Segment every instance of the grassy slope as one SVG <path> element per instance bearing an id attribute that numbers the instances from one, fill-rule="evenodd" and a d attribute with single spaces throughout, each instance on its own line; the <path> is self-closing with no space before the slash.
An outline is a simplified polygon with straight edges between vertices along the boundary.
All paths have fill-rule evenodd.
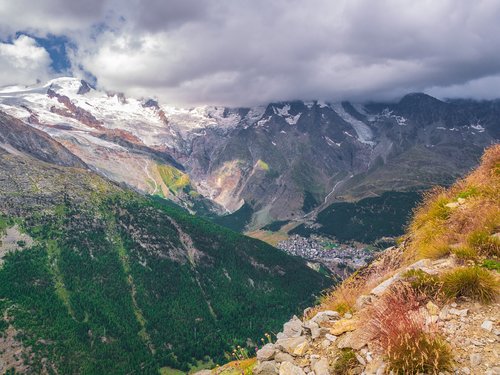
<path id="1" fill-rule="evenodd" d="M 186 369 L 188 365 L 207 355 L 219 361 L 231 345 L 242 344 L 249 338 L 256 340 L 263 332 L 277 329 L 283 321 L 303 306 L 311 303 L 314 294 L 327 285 L 328 280 L 304 266 L 303 261 L 290 257 L 267 245 L 188 214 L 167 204 L 123 190 L 88 172 L 51 166 L 44 163 L 6 158 L 0 154 L 0 166 L 17 174 L 0 187 L 0 212 L 16 220 L 38 243 L 33 248 L 9 255 L 0 271 L 0 317 L 7 309 L 10 322 L 22 334 L 20 338 L 25 347 L 32 347 L 32 370 L 38 373 L 43 366 L 57 368 L 59 373 L 120 374 L 134 371 L 157 372 L 159 367 L 167 366 Z M 34 182 L 40 188 L 36 194 L 22 185 Z M 43 358 L 48 358 L 48 365 L 43 365 Z"/>
<path id="2" fill-rule="evenodd" d="M 436 189 L 429 191 L 415 213 L 400 247 L 387 251 L 375 263 L 356 273 L 323 298 L 322 304 L 310 312 L 327 309 L 342 311 L 354 309 L 357 297 L 368 292 L 375 286 L 389 277 L 399 268 L 424 258 L 437 258 L 452 255 L 465 265 L 493 270 L 498 267 L 500 254 L 500 241 L 497 234 L 500 230 L 500 145 L 495 145 L 486 150 L 480 166 L 466 177 L 458 181 L 449 189 Z"/>

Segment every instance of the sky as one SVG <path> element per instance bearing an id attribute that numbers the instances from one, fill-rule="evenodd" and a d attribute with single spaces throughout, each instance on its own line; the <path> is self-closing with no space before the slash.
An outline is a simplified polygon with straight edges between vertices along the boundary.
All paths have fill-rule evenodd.
<path id="1" fill-rule="evenodd" d="M 500 98 L 500 0 L 250 0 L 0 0 L 0 85 L 29 85 L 59 76 L 73 76 L 90 80 L 102 89 L 122 92 L 130 96 L 158 99 L 165 103 L 184 105 L 210 104 L 244 106 L 296 99 L 338 101 L 394 100 L 409 92 L 425 92 L 440 98 L 463 98 L 486 99 Z"/>

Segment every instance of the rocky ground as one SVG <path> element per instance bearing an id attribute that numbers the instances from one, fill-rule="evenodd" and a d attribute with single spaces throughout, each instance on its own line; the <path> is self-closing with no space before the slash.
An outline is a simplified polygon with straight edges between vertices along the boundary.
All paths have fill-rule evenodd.
<path id="1" fill-rule="evenodd" d="M 456 263 L 452 257 L 437 261 L 422 260 L 393 274 L 392 276 L 376 286 L 367 294 L 359 297 L 356 304 L 356 312 L 340 314 L 336 311 L 319 311 L 311 319 L 307 318 L 311 313 L 306 310 L 302 320 L 295 316 L 283 326 L 283 331 L 277 334 L 275 343 L 268 343 L 257 352 L 258 364 L 254 370 L 255 375 L 313 375 L 341 374 L 336 366 L 346 349 L 351 349 L 357 363 L 349 370 L 348 374 L 387 374 L 383 355 L 376 341 L 370 339 L 363 324 L 363 314 L 372 304 L 392 287 L 401 281 L 401 274 L 410 269 L 419 269 L 430 274 L 439 274 L 453 267 Z M 482 374 L 495 375 L 500 374 L 500 303 L 482 305 L 466 299 L 461 299 L 452 302 L 442 303 L 430 301 L 422 308 L 427 320 L 427 324 L 434 324 L 450 346 L 454 357 L 453 374 Z"/>

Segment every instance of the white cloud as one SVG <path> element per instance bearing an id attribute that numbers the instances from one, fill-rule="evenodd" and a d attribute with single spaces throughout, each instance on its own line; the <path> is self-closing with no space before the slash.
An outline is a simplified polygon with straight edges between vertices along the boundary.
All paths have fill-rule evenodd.
<path id="1" fill-rule="evenodd" d="M 32 38 L 24 35 L 21 35 L 11 43 L 0 43 L 0 85 L 21 84 L 26 85 L 35 83 L 38 80 L 43 81 L 48 79 L 51 75 L 51 71 L 50 67 L 51 61 L 49 54 L 44 48 L 37 45 L 36 41 Z"/>
<path id="2" fill-rule="evenodd" d="M 28 29 L 42 35 L 52 32 L 64 33 L 74 41 L 78 48 L 71 57 L 75 74 L 80 67 L 96 76 L 101 87 L 133 95 L 156 96 L 165 101 L 183 104 L 209 103 L 243 105 L 290 99 L 388 99 L 411 91 L 452 90 L 459 95 L 476 95 L 480 89 L 472 90 L 463 83 L 481 80 L 481 97 L 488 91 L 496 96 L 496 87 L 485 78 L 500 74 L 500 2 L 496 0 L 417 0 L 307 0 L 234 0 L 223 2 L 215 0 L 90 0 L 86 2 L 17 0 L 0 5 L 0 17 L 13 20 L 0 27 L 4 34 Z"/>

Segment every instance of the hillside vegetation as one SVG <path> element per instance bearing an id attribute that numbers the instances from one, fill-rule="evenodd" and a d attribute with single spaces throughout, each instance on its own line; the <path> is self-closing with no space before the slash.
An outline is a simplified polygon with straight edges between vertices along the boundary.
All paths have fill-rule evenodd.
<path id="1" fill-rule="evenodd" d="M 336 288 L 325 295 L 319 305 L 305 311 L 303 319 L 295 317 L 285 324 L 274 340 L 257 352 L 257 366 L 251 371 L 255 374 L 306 374 L 312 370 L 316 375 L 339 374 L 496 374 L 500 372 L 498 365 L 499 306 L 500 280 L 499 270 L 500 242 L 500 145 L 494 145 L 485 151 L 481 164 L 477 169 L 448 189 L 437 188 L 427 193 L 418 208 L 399 246 L 387 249 L 370 265 L 358 271 Z"/>
<path id="2" fill-rule="evenodd" d="M 8 153 L 0 148 L 0 240 L 6 240 L 0 247 L 0 347 L 2 354 L 2 372 L 10 368 L 26 373 L 94 374 L 158 373 L 160 368 L 167 367 L 187 371 L 191 366 L 223 360 L 223 354 L 234 346 L 257 340 L 263 332 L 277 329 L 280 323 L 299 308 L 313 302 L 316 294 L 331 283 L 328 279 L 307 267 L 302 260 L 293 258 L 270 246 L 186 213 L 161 199 L 145 197 L 116 185 L 88 171 L 42 162 L 26 155 Z M 32 247 L 25 241 L 8 241 L 4 236 L 8 228 L 16 227 L 33 241 Z M 7 242 L 16 248 L 3 249 Z"/>

